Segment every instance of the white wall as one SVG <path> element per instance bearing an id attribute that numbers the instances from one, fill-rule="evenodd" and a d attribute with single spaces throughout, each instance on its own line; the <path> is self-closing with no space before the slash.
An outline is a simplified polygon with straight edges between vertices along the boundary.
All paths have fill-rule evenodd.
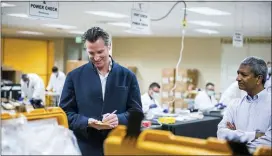
<path id="1" fill-rule="evenodd" d="M 246 44 L 241 48 L 237 48 L 232 46 L 232 44 L 222 44 L 221 66 L 221 89 L 220 87 L 221 92 L 225 90 L 230 84 L 236 80 L 237 72 L 237 70 L 242 60 L 249 56 L 256 56 L 261 58 L 265 60 L 266 62 L 270 60 L 271 62 L 271 44 Z"/>
<path id="2" fill-rule="evenodd" d="M 152 81 L 161 83 L 161 72 L 163 68 L 175 68 L 179 55 L 181 44 L 181 38 L 113 38 L 113 57 L 116 61 L 122 65 L 127 66 L 136 66 L 138 69 L 137 77 L 140 85 L 141 92 L 144 93 Z M 216 88 L 220 89 L 220 82 L 221 49 L 220 38 L 185 38 L 183 57 L 181 62 L 180 67 L 185 68 L 195 68 L 200 71 L 200 75 L 198 83 L 199 87 L 203 88 L 208 81 L 212 82 L 216 84 Z"/>

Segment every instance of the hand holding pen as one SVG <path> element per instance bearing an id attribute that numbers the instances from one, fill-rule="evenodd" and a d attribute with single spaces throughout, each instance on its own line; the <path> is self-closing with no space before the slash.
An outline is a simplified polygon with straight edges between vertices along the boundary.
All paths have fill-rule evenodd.
<path id="1" fill-rule="evenodd" d="M 103 117 L 102 122 L 105 123 L 109 124 L 109 125 L 113 126 L 113 128 L 118 126 L 118 124 L 119 124 L 117 115 L 115 113 L 118 111 L 116 110 L 111 113 L 104 114 Z"/>

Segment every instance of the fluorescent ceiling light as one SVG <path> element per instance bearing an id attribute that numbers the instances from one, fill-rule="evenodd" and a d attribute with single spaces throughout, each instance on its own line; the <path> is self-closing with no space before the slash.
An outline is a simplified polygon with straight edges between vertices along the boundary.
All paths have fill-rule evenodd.
<path id="1" fill-rule="evenodd" d="M 202 33 L 213 34 L 218 34 L 219 32 L 214 30 L 206 29 L 196 29 L 195 31 Z"/>
<path id="2" fill-rule="evenodd" d="M 145 35 L 149 35 L 152 33 L 150 32 L 139 31 L 135 30 L 130 29 L 126 30 L 123 32 L 134 34 Z"/>
<path id="3" fill-rule="evenodd" d="M 27 18 L 31 18 L 33 17 L 29 17 L 27 14 L 19 13 L 16 13 L 12 14 L 8 14 L 6 15 L 16 17 Z"/>
<path id="4" fill-rule="evenodd" d="M 66 29 L 74 29 L 77 27 L 68 25 L 56 24 L 43 24 L 44 26 L 49 27 L 55 28 Z"/>
<path id="5" fill-rule="evenodd" d="M 112 12 L 104 11 L 86 11 L 85 13 L 96 15 L 108 17 L 113 18 L 126 18 L 129 16 L 126 15 Z"/>
<path id="6" fill-rule="evenodd" d="M 1 3 L 1 7 L 13 7 L 17 5 L 5 3 Z"/>
<path id="7" fill-rule="evenodd" d="M 217 16 L 222 15 L 229 15 L 232 13 L 222 11 L 220 10 L 214 9 L 207 7 L 195 7 L 191 8 L 187 8 L 187 10 L 193 12 L 205 15 L 213 15 Z"/>
<path id="8" fill-rule="evenodd" d="M 69 33 L 74 34 L 84 34 L 86 32 L 80 31 L 69 31 Z"/>
<path id="9" fill-rule="evenodd" d="M 223 26 L 221 24 L 213 22 L 207 21 L 188 21 L 188 23 L 195 24 L 195 25 L 208 26 L 214 27 Z"/>
<path id="10" fill-rule="evenodd" d="M 131 27 L 130 23 L 120 22 L 110 22 L 106 24 L 117 26 L 126 27 Z"/>
<path id="11" fill-rule="evenodd" d="M 26 31 L 17 31 L 17 33 L 24 34 L 37 35 L 43 35 L 45 33 L 40 32 Z"/>

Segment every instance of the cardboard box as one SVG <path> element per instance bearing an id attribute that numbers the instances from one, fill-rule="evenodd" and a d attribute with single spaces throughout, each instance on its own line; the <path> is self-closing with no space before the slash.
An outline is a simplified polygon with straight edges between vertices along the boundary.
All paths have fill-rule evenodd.
<path id="1" fill-rule="evenodd" d="M 174 72 L 174 68 L 166 68 L 162 70 L 162 84 L 174 84 L 174 78 L 175 80 L 174 75 L 175 75 Z"/>
<path id="2" fill-rule="evenodd" d="M 188 85 L 190 83 L 191 83 L 195 85 L 196 87 L 198 83 L 198 70 L 196 69 L 185 69 L 181 68 L 180 70 L 179 68 L 177 79 L 176 81 L 181 84 L 187 84 L 186 89 Z"/>
<path id="3" fill-rule="evenodd" d="M 182 99 L 183 95 L 183 93 L 176 90 L 174 93 L 175 99 Z"/>
<path id="4" fill-rule="evenodd" d="M 174 68 L 166 68 L 162 70 L 162 77 L 169 77 L 167 78 L 171 77 L 174 77 Z"/>
<path id="5" fill-rule="evenodd" d="M 174 86 L 174 84 L 172 83 L 170 84 L 162 84 L 161 89 L 163 91 L 170 91 Z"/>
<path id="6" fill-rule="evenodd" d="M 198 81 L 199 73 L 197 69 L 189 69 L 187 72 L 188 79 L 189 77 L 191 79 L 191 83 L 195 85 L 196 87 L 198 85 Z"/>
<path id="7" fill-rule="evenodd" d="M 135 75 L 137 72 L 137 67 L 133 66 L 128 66 L 127 68 L 133 72 Z"/>
<path id="8" fill-rule="evenodd" d="M 176 109 L 177 108 L 181 108 L 183 103 L 183 99 L 176 99 L 174 103 Z"/>
<path id="9" fill-rule="evenodd" d="M 88 61 L 84 61 L 74 60 L 67 60 L 66 67 L 66 74 L 67 74 L 71 71 L 87 63 L 88 63 Z"/>
<path id="10" fill-rule="evenodd" d="M 185 103 L 183 99 L 176 99 L 174 103 L 175 107 L 176 108 L 187 109 L 188 108 L 188 104 Z"/>
<path id="11" fill-rule="evenodd" d="M 161 98 L 161 102 L 162 106 L 164 104 L 170 104 L 173 99 L 174 98 Z M 172 101 L 172 103 L 173 103 L 173 102 Z"/>
<path id="12" fill-rule="evenodd" d="M 180 92 L 183 93 L 187 91 L 188 85 L 187 83 L 177 83 L 176 86 L 175 92 L 176 90 L 176 92 Z"/>

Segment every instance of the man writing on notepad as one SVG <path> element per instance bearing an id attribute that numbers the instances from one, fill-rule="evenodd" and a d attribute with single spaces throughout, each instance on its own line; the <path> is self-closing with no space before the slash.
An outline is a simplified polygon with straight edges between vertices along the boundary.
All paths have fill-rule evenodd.
<path id="1" fill-rule="evenodd" d="M 70 72 L 67 76 L 62 93 L 60 101 L 60 107 L 66 112 L 68 119 L 69 127 L 74 133 L 77 138 L 82 155 L 89 156 L 96 156 L 103 155 L 103 143 L 110 130 L 120 124 L 123 125 L 127 125 L 129 115 L 131 111 L 135 111 L 142 112 L 142 108 L 140 92 L 136 77 L 131 71 L 116 63 L 109 54 L 111 42 L 110 39 L 109 34 L 99 27 L 93 27 L 84 34 L 85 47 L 90 60 L 88 63 Z"/>

